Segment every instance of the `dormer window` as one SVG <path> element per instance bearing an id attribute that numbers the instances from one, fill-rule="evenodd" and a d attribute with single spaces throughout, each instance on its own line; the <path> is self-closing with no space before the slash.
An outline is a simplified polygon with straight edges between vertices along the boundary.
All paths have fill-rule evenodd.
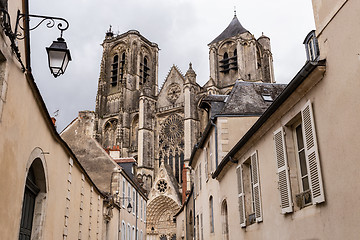
<path id="1" fill-rule="evenodd" d="M 307 57 L 307 60 L 310 61 L 314 61 L 318 60 L 320 54 L 319 51 L 318 43 L 317 39 L 315 35 L 315 30 L 312 30 L 307 36 L 304 41 Z"/>
<path id="2" fill-rule="evenodd" d="M 118 69 L 118 57 L 119 59 L 118 55 L 115 55 L 113 58 L 112 68 L 111 73 L 111 84 L 113 87 L 117 85 L 117 81 Z"/>
<path id="3" fill-rule="evenodd" d="M 273 98 L 272 97 L 270 94 L 262 94 L 262 97 L 265 102 L 273 102 Z"/>

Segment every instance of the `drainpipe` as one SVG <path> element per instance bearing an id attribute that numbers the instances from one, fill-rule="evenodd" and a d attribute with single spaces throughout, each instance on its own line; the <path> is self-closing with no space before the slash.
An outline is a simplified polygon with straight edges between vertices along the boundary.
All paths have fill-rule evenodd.
<path id="1" fill-rule="evenodd" d="M 136 199 L 135 203 L 136 207 L 135 216 L 136 221 L 135 228 L 135 240 L 138 240 L 138 238 L 137 238 L 139 233 L 138 232 L 137 226 L 138 220 L 137 222 L 138 218 L 138 192 L 136 192 Z"/>
<path id="2" fill-rule="evenodd" d="M 215 130 L 215 157 L 216 169 L 218 166 L 218 138 L 217 129 L 217 125 L 213 122 L 213 118 L 211 118 L 210 121 L 211 125 L 214 126 Z"/>
<path id="3" fill-rule="evenodd" d="M 193 235 L 193 239 L 196 239 L 196 224 L 195 219 L 196 221 L 196 216 L 195 209 L 196 211 L 195 206 L 195 200 L 194 189 L 193 192 L 193 230 L 194 228 Z M 194 185 L 193 187 L 195 187 Z"/>
<path id="4" fill-rule="evenodd" d="M 234 163 L 238 163 L 238 160 L 235 159 L 235 161 L 230 155 L 229 158 L 230 162 Z"/>

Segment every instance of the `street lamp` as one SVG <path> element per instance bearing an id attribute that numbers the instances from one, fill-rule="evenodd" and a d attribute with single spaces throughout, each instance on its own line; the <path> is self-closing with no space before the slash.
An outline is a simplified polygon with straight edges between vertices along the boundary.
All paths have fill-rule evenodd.
<path id="1" fill-rule="evenodd" d="M 47 47 L 46 50 L 48 54 L 48 62 L 51 73 L 53 74 L 55 78 L 63 74 L 65 71 L 68 64 L 71 59 L 70 51 L 67 49 L 67 45 L 65 41 L 62 37 L 61 37 L 56 40 L 58 41 L 53 41 L 53 42 L 50 47 Z"/>
<path id="2" fill-rule="evenodd" d="M 25 71 L 25 67 L 22 61 L 19 49 L 17 45 L 17 40 L 22 40 L 29 36 L 28 35 L 30 31 L 35 29 L 39 26 L 45 21 L 48 21 L 46 25 L 49 29 L 55 26 L 55 21 L 61 21 L 57 25 L 58 30 L 60 30 L 60 36 L 57 40 L 52 43 L 50 47 L 46 48 L 48 55 L 48 62 L 51 73 L 53 74 L 55 78 L 61 75 L 65 72 L 67 66 L 71 58 L 70 52 L 65 41 L 62 36 L 64 31 L 68 29 L 69 23 L 63 18 L 37 15 L 20 13 L 18 9 L 16 20 L 15 30 L 12 31 L 10 20 L 10 16 L 7 10 L 3 8 L 0 8 L 1 18 L 0 23 L 3 29 L 5 34 L 10 40 L 11 44 L 11 48 L 20 64 L 24 73 Z M 30 17 L 39 18 L 42 20 L 35 26 L 31 28 L 27 25 L 26 30 L 20 23 L 23 18 L 28 22 Z M 24 35 L 18 31 L 18 27 L 19 28 L 25 31 Z"/>
<path id="3" fill-rule="evenodd" d="M 132 209 L 132 208 L 130 201 L 127 207 L 128 214 L 129 213 L 131 213 Z"/>

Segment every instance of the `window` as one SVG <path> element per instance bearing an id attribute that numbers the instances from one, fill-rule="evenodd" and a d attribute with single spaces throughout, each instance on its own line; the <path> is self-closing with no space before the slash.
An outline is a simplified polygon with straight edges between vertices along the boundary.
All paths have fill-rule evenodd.
<path id="1" fill-rule="evenodd" d="M 131 227 L 129 223 L 127 227 L 128 229 L 127 240 L 132 240 L 131 235 Z"/>
<path id="2" fill-rule="evenodd" d="M 133 215 L 135 215 L 135 211 L 136 205 L 135 206 L 136 194 L 134 187 L 132 190 L 133 195 L 132 193 L 132 211 Z"/>
<path id="3" fill-rule="evenodd" d="M 315 31 L 313 29 L 306 37 L 303 43 L 305 44 L 305 46 L 307 58 L 308 61 L 314 61 L 318 60 L 320 54 L 319 51 L 318 43 L 317 39 L 315 35 Z"/>
<path id="4" fill-rule="evenodd" d="M 140 212 L 140 218 L 142 222 L 143 219 L 143 201 L 142 197 L 140 201 L 141 205 Z"/>
<path id="5" fill-rule="evenodd" d="M 134 240 L 135 240 L 136 235 L 134 234 L 136 234 L 135 231 L 135 227 L 133 226 L 132 225 L 132 229 L 131 238 L 129 239 Z"/>
<path id="6" fill-rule="evenodd" d="M 204 161 L 205 177 L 206 181 L 208 180 L 209 176 L 208 162 L 209 158 L 208 153 L 208 149 L 206 146 L 204 149 Z"/>
<path id="7" fill-rule="evenodd" d="M 224 73 L 226 73 L 224 74 L 229 73 L 230 68 L 229 57 L 227 52 L 226 51 L 223 55 L 223 58 L 224 59 L 220 60 L 220 70 L 221 68 L 220 72 Z"/>
<path id="8" fill-rule="evenodd" d="M 213 198 L 214 197 L 210 196 L 209 201 L 209 207 L 210 217 L 209 215 L 210 219 L 210 232 L 213 233 L 214 231 L 214 222 L 213 207 Z"/>
<path id="9" fill-rule="evenodd" d="M 201 171 L 202 167 L 201 169 L 201 163 L 199 163 L 199 168 L 198 166 L 199 174 L 199 192 L 202 188 L 202 180 Z"/>
<path id="10" fill-rule="evenodd" d="M 299 209 L 312 204 L 317 204 L 325 201 L 325 199 L 320 166 L 320 162 L 317 145 L 315 128 L 312 107 L 309 100 L 302 109 L 299 115 L 299 120 L 293 119 L 286 127 L 282 127 L 274 132 L 275 154 L 278 169 L 279 187 L 281 210 L 282 214 L 293 212 L 293 204 L 292 200 L 295 196 L 296 202 L 296 207 Z M 291 137 L 285 138 L 285 132 L 290 132 Z M 290 179 L 290 173 L 292 177 Z"/>
<path id="11" fill-rule="evenodd" d="M 126 188 L 126 184 L 125 179 L 123 179 L 123 183 L 122 198 L 122 207 L 125 208 L 125 202 Z"/>
<path id="12" fill-rule="evenodd" d="M 196 239 L 199 240 L 200 240 L 200 234 L 199 231 L 200 233 L 199 222 L 199 215 L 197 215 L 196 218 Z"/>
<path id="13" fill-rule="evenodd" d="M 120 238 L 125 240 L 126 238 L 126 226 L 124 221 L 122 221 L 122 225 L 121 235 L 122 237 Z"/>
<path id="14" fill-rule="evenodd" d="M 262 97 L 265 102 L 273 102 L 273 99 L 270 94 L 262 94 Z"/>
<path id="15" fill-rule="evenodd" d="M 113 58 L 113 62 L 111 66 L 112 67 L 111 74 L 111 84 L 113 87 L 117 85 L 118 71 L 118 59 L 119 59 L 118 55 L 115 55 Z"/>
<path id="16" fill-rule="evenodd" d="M 120 63 L 120 82 L 122 82 L 124 78 L 125 68 L 125 60 L 126 56 L 124 51 L 122 54 L 122 55 Z"/>
<path id="17" fill-rule="evenodd" d="M 222 204 L 221 215 L 222 215 L 222 219 L 223 225 L 222 223 L 223 230 L 222 228 L 223 239 L 225 240 L 229 240 L 229 235 L 228 218 L 228 212 L 227 203 L 225 199 Z"/>
<path id="18" fill-rule="evenodd" d="M 149 75 L 150 69 L 148 66 L 148 60 L 146 56 L 145 58 L 144 56 L 142 64 L 141 62 L 140 65 L 140 80 L 141 78 L 140 84 L 145 84 L 147 81 L 150 74 Z"/>
<path id="19" fill-rule="evenodd" d="M 143 231 L 141 229 L 140 234 L 140 240 L 143 240 Z"/>
<path id="20" fill-rule="evenodd" d="M 144 222 L 146 222 L 146 203 L 144 200 Z"/>
<path id="21" fill-rule="evenodd" d="M 236 171 L 237 175 L 238 189 L 238 201 L 239 207 L 240 223 L 241 227 L 245 227 L 256 222 L 262 222 L 262 212 L 261 199 L 259 169 L 259 167 L 257 154 L 256 150 L 249 158 L 237 167 Z"/>
<path id="22" fill-rule="evenodd" d="M 203 215 L 201 212 L 200 217 L 200 234 L 201 240 L 204 240 L 203 231 Z"/>

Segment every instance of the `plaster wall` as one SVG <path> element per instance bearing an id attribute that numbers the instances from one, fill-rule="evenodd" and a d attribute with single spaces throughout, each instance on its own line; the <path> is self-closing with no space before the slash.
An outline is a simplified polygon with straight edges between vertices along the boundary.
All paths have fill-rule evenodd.
<path id="1" fill-rule="evenodd" d="M 237 216 L 233 216 L 234 222 L 230 222 L 230 239 L 341 239 L 356 239 L 360 233 L 359 228 L 355 225 L 359 220 L 360 213 L 357 204 L 360 193 L 355 183 L 360 181 L 358 172 L 359 164 L 356 158 L 359 154 L 359 131 L 358 120 L 360 115 L 356 108 L 360 103 L 357 97 L 360 88 L 359 79 L 360 73 L 358 56 L 360 45 L 357 40 L 360 32 L 351 27 L 360 23 L 360 19 L 357 13 L 360 5 L 357 1 L 347 1 L 319 36 L 321 58 L 326 58 L 326 70 L 324 78 L 311 88 L 307 87 L 314 79 L 309 77 L 276 112 L 259 131 L 236 155 L 236 159 L 241 163 L 257 149 L 258 154 L 263 222 L 250 225 L 243 229 L 240 226 L 237 198 L 231 191 L 235 191 L 236 173 L 236 164 L 229 164 L 228 168 L 219 179 L 220 191 L 228 201 L 228 207 L 231 214 L 237 211 Z M 299 114 L 301 109 L 309 99 L 312 103 L 325 197 L 325 202 L 317 205 L 308 206 L 302 209 L 297 208 L 294 201 L 294 212 L 283 215 L 280 210 L 280 200 L 278 188 L 278 180 L 273 137 L 273 132 L 280 127 L 289 124 Z M 334 7 L 334 1 L 314 1 L 316 16 L 320 17 L 318 21 L 325 19 L 324 13 L 330 14 L 329 8 Z M 288 148 L 288 158 L 293 157 L 294 152 Z M 296 177 L 297 173 L 290 167 L 290 175 Z M 285 140 L 290 143 L 288 135 Z"/>

